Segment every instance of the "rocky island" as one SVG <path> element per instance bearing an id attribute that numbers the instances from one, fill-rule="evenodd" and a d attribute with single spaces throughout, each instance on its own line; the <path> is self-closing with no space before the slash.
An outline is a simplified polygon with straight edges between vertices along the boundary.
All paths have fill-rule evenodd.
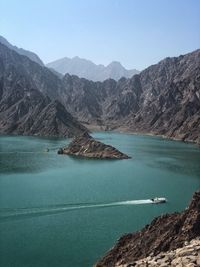
<path id="1" fill-rule="evenodd" d="M 73 140 L 67 147 L 61 148 L 58 150 L 58 154 L 64 154 L 76 156 L 89 158 L 108 159 L 126 159 L 130 158 L 129 156 L 121 152 L 112 146 L 111 145 L 107 145 L 101 142 L 96 140 L 86 132 L 85 133 L 74 138 Z"/>
<path id="2" fill-rule="evenodd" d="M 142 230 L 122 236 L 117 243 L 94 267 L 122 267 L 163 266 L 188 266 L 195 267 L 200 266 L 200 191 L 199 191 L 194 194 L 192 200 L 188 208 L 186 208 L 183 212 L 163 215 L 154 219 L 150 225 L 146 225 Z"/>

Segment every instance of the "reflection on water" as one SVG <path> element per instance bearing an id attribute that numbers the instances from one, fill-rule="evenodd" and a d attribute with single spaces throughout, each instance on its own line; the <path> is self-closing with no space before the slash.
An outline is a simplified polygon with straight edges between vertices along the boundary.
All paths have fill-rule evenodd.
<path id="1" fill-rule="evenodd" d="M 168 141 L 164 140 L 164 144 L 167 146 L 163 146 L 163 143 L 161 139 L 159 144 L 154 146 L 147 146 L 145 151 L 146 155 L 154 158 L 154 161 L 148 162 L 148 165 L 155 168 L 162 168 L 172 172 L 185 174 L 186 175 L 196 176 L 200 176 L 200 150 L 197 146 L 189 144 L 182 143 L 180 142 Z"/>
<path id="2" fill-rule="evenodd" d="M 51 138 L 48 139 L 39 137 L 35 138 L 36 137 L 8 136 L 5 137 L 1 136 L 0 139 L 0 167 L 1 173 L 27 173 L 34 172 L 38 173 L 45 169 L 45 168 L 54 167 L 55 155 L 59 147 L 65 145 L 70 141 L 65 139 Z M 49 152 L 46 152 L 48 148 Z"/>

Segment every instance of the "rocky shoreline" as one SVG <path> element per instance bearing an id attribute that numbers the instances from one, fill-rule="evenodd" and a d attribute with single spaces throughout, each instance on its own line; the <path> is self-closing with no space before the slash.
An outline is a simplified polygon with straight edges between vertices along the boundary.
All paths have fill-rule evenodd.
<path id="1" fill-rule="evenodd" d="M 121 152 L 112 146 L 108 145 L 96 140 L 86 132 L 85 133 L 74 138 L 70 144 L 66 147 L 58 149 L 58 154 L 65 154 L 75 156 L 88 158 L 107 159 L 127 159 L 131 158 L 127 155 Z"/>
<path id="2" fill-rule="evenodd" d="M 186 261 L 185 256 L 189 257 L 193 260 L 192 256 L 197 256 L 199 255 L 199 241 L 195 245 L 198 249 L 194 251 L 195 255 L 192 252 L 186 255 L 180 253 L 184 252 L 184 247 L 188 245 L 192 246 L 187 248 L 192 248 L 194 239 L 199 240 L 200 235 L 200 191 L 194 193 L 192 200 L 188 208 L 187 208 L 182 212 L 162 215 L 154 219 L 150 224 L 145 226 L 142 230 L 122 236 L 111 250 L 101 259 L 96 263 L 95 267 L 111 267 L 154 266 L 193 266 L 200 266 L 193 262 L 195 265 L 172 265 L 165 263 L 162 265 L 153 265 L 156 260 L 164 258 L 167 260 L 167 256 L 173 256 L 174 263 L 182 260 Z M 149 261 L 149 263 L 145 263 Z"/>

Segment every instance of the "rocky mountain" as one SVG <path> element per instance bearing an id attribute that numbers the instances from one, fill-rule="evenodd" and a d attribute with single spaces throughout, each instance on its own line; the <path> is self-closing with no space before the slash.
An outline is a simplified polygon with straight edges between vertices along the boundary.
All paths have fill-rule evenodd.
<path id="1" fill-rule="evenodd" d="M 44 66 L 44 64 L 40 58 L 34 53 L 30 51 L 22 49 L 23 48 L 19 48 L 15 46 L 14 46 L 7 41 L 3 36 L 0 36 L 0 43 L 4 44 L 4 45 L 18 53 L 18 54 L 26 56 L 31 60 L 41 65 L 42 66 Z"/>
<path id="2" fill-rule="evenodd" d="M 200 143 L 200 49 L 193 52 L 173 58 L 166 58 L 157 64 L 153 65 L 129 79 L 121 78 L 117 83 L 115 80 L 109 79 L 102 82 L 94 82 L 66 74 L 63 79 L 64 91 L 62 98 L 63 103 L 74 116 L 83 122 L 88 125 L 94 125 L 104 129 L 125 129 L 134 132 L 139 132 L 157 134 L 172 138 Z"/>
<path id="3" fill-rule="evenodd" d="M 135 132 L 156 134 L 175 139 L 200 143 L 200 49 L 191 53 L 172 58 L 167 58 L 128 79 L 122 78 L 116 82 L 114 79 L 108 79 L 102 82 L 96 82 L 73 75 L 66 74 L 63 78 L 56 75 L 46 67 L 42 67 L 38 64 L 30 60 L 26 57 L 5 51 L 5 46 L 1 45 L 3 64 L 10 68 L 14 65 L 15 72 L 13 75 L 10 69 L 5 74 L 0 73 L 6 80 L 15 83 L 19 79 L 25 91 L 26 83 L 31 88 L 38 90 L 43 96 L 47 96 L 52 101 L 58 100 L 70 114 L 89 128 L 97 128 L 103 130 L 110 130 L 114 129 Z M 6 88 L 8 92 L 14 86 L 9 84 Z M 0 83 L 0 98 L 2 89 L 2 77 Z M 23 84 L 21 81 L 21 76 L 23 76 Z"/>
<path id="4" fill-rule="evenodd" d="M 159 265 L 154 265 L 146 264 L 146 261 L 153 261 L 156 257 L 158 255 L 165 255 L 166 253 L 159 254 L 162 252 L 171 252 L 180 256 L 180 251 L 174 251 L 189 244 L 191 240 L 200 238 L 200 190 L 194 194 L 191 202 L 188 208 L 186 208 L 183 212 L 163 215 L 154 219 L 150 224 L 145 226 L 142 230 L 137 232 L 128 234 L 120 238 L 115 246 L 101 259 L 97 263 L 94 267 L 121 267 L 144 266 L 161 266 Z M 179 266 L 175 260 L 173 265 L 165 263 L 163 266 Z M 137 261 L 143 258 L 143 265 L 139 265 Z M 192 256 L 191 250 L 191 246 L 187 256 Z M 179 265 L 182 266 L 197 266 L 195 265 Z M 171 256 L 171 261 L 174 259 Z M 198 252 L 200 248 L 196 250 Z"/>
<path id="5" fill-rule="evenodd" d="M 18 134 L 31 135 L 54 136 L 64 136 L 71 137 L 86 131 L 86 128 L 79 123 L 68 113 L 63 105 L 58 100 L 52 100 L 46 95 L 42 93 L 42 89 L 51 90 L 55 88 L 59 89 L 59 78 L 53 75 L 49 70 L 30 60 L 28 57 L 22 56 L 0 43 L 0 134 Z"/>
<path id="6" fill-rule="evenodd" d="M 117 80 L 118 80 L 122 77 L 130 78 L 131 77 L 135 74 L 139 73 L 140 72 L 134 69 L 130 70 L 125 69 L 120 63 L 115 61 L 106 66 L 102 65 L 97 65 L 95 64 L 91 61 L 84 59 L 80 58 L 76 56 L 76 57 L 72 58 L 68 58 L 66 57 L 52 62 L 47 64 L 46 66 L 53 69 L 58 72 L 64 75 L 67 73 L 71 75 L 76 75 L 79 77 L 94 81 L 103 81 L 110 78 Z"/>
<path id="7" fill-rule="evenodd" d="M 78 157 L 92 158 L 101 159 L 126 159 L 131 158 L 118 150 L 112 146 L 108 145 L 96 140 L 90 135 L 86 132 L 76 137 L 72 141 L 67 147 L 61 148 L 58 150 L 58 154 L 63 154 L 70 155 Z"/>

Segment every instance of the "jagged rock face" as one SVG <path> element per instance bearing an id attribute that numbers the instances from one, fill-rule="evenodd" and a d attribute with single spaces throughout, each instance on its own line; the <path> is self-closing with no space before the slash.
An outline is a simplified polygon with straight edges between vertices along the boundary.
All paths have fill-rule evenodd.
<path id="1" fill-rule="evenodd" d="M 91 158 L 108 159 L 128 159 L 129 157 L 115 148 L 111 146 L 98 141 L 91 137 L 88 133 L 85 133 L 81 135 L 76 137 L 75 138 L 67 147 L 59 149 L 58 154 L 64 154 L 76 156 L 81 157 Z"/>
<path id="2" fill-rule="evenodd" d="M 81 125 L 70 115 L 59 101 L 54 101 L 52 102 L 50 98 L 41 93 L 38 89 L 39 84 L 34 82 L 37 76 L 42 79 L 46 78 L 46 74 L 50 76 L 44 69 L 37 64 L 31 61 L 26 57 L 18 55 L 17 53 L 0 44 L 0 134 L 17 134 L 32 135 L 55 136 L 66 136 L 71 137 L 86 131 L 86 128 Z M 47 88 L 49 81 L 44 85 L 45 81 L 40 85 Z M 52 77 L 53 81 L 58 78 Z M 40 75 L 34 75 L 38 73 Z"/>
<path id="3" fill-rule="evenodd" d="M 39 66 L 38 64 L 31 61 L 26 57 L 20 56 L 1 45 L 0 48 L 0 86 L 0 99 L 4 98 L 15 85 L 14 96 L 9 98 L 6 105 L 11 104 L 13 100 L 21 97 L 22 91 L 16 90 L 17 87 L 35 89 L 46 95 L 52 100 L 59 100 L 72 115 L 78 120 L 88 125 L 100 126 L 103 129 L 124 129 L 134 132 L 152 133 L 186 141 L 192 141 L 200 144 L 200 49 L 189 54 L 175 58 L 167 58 L 159 63 L 150 67 L 129 79 L 121 78 L 117 83 L 115 80 L 109 79 L 103 82 L 95 82 L 67 74 L 61 79 L 47 68 Z M 11 71 L 15 65 L 15 72 Z M 0 108 L 4 108 L 5 102 Z"/>
<path id="4" fill-rule="evenodd" d="M 0 43 L 4 44 L 4 45 L 18 53 L 18 54 L 26 56 L 31 60 L 41 65 L 42 66 L 44 66 L 44 64 L 40 58 L 34 53 L 30 51 L 22 49 L 23 48 L 19 48 L 15 46 L 14 46 L 7 41 L 4 37 L 0 36 Z"/>
<path id="5" fill-rule="evenodd" d="M 140 108 L 131 122 L 133 129 L 149 131 L 184 140 L 193 140 L 200 143 L 200 138 L 198 133 L 200 130 L 200 49 L 194 52 L 177 58 L 168 58 L 155 65 L 148 68 L 140 74 L 140 84 L 142 91 L 139 104 Z"/>
<path id="6" fill-rule="evenodd" d="M 125 69 L 119 62 L 112 62 L 107 66 L 101 65 L 97 65 L 92 62 L 88 60 L 77 57 L 71 58 L 64 57 L 66 58 L 63 58 L 47 64 L 46 66 L 50 68 L 52 68 L 56 71 L 64 75 L 67 73 L 71 75 L 76 75 L 83 78 L 94 81 L 103 81 L 110 78 L 113 79 L 118 80 L 122 77 L 130 78 L 135 74 L 140 72 L 134 69 L 130 70 Z"/>
<path id="7" fill-rule="evenodd" d="M 173 138 L 200 143 L 200 108 L 200 49 L 189 54 L 175 58 L 167 58 L 159 63 L 150 67 L 129 79 L 122 78 L 117 82 L 113 80 L 107 80 L 102 83 L 89 81 L 85 79 L 81 79 L 76 76 L 66 75 L 63 79 L 65 90 L 64 96 L 62 97 L 64 105 L 68 107 L 71 113 L 77 118 L 86 123 L 91 124 L 109 126 L 109 128 L 118 128 L 121 126 L 125 127 L 132 131 L 164 135 Z"/>
<path id="8" fill-rule="evenodd" d="M 191 202 L 188 208 L 184 211 L 180 213 L 167 214 L 156 218 L 152 221 L 150 225 L 146 225 L 142 230 L 134 233 L 128 234 L 120 238 L 116 245 L 94 266 L 96 267 L 112 267 L 116 266 L 125 265 L 125 266 L 130 263 L 149 256 L 149 255 L 154 256 L 160 254 L 158 253 L 174 250 L 183 246 L 184 246 L 185 242 L 196 238 L 200 236 L 200 190 L 194 194 Z"/>
<path id="9" fill-rule="evenodd" d="M 25 56 L 22 56 L 0 43 L 0 66 L 1 70 L 0 75 L 7 78 L 7 83 L 11 82 L 11 84 L 19 79 L 23 78 L 25 80 L 32 86 L 32 88 L 36 89 L 46 95 L 52 100 L 58 99 L 62 99 L 63 84 L 60 78 L 47 68 L 41 66 L 35 62 L 31 61 L 30 59 Z M 9 73 L 14 69 L 15 73 L 8 80 Z M 6 89 L 8 92 L 9 87 L 9 83 L 7 87 L 6 84 Z"/>

